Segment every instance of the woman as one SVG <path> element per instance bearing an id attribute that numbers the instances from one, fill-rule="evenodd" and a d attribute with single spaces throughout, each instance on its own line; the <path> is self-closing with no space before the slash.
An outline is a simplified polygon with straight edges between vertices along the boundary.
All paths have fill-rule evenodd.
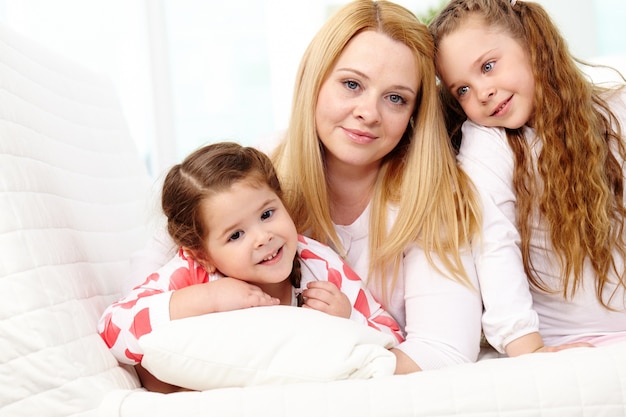
<path id="1" fill-rule="evenodd" d="M 367 283 L 371 291 L 406 331 L 406 341 L 393 350 L 397 358 L 397 373 L 404 373 L 476 360 L 478 354 L 482 306 L 469 245 L 477 224 L 476 203 L 467 178 L 458 170 L 441 115 L 435 84 L 434 47 L 427 28 L 407 9 L 387 1 L 360 0 L 349 3 L 333 15 L 313 39 L 303 57 L 297 76 L 291 117 L 286 136 L 274 153 L 273 158 L 285 191 L 286 204 L 294 219 L 298 231 L 333 246 Z"/>

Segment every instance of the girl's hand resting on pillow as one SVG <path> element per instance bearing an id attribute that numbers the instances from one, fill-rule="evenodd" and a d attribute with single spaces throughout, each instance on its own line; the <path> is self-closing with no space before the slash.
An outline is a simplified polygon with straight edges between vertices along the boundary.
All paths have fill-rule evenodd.
<path id="1" fill-rule="evenodd" d="M 193 285 L 176 290 L 172 295 L 170 302 L 170 319 L 177 319 L 211 313 L 236 310 L 253 307 L 276 305 L 280 304 L 280 300 L 265 293 L 259 287 L 234 278 L 225 277 L 211 282 Z"/>
<path id="2" fill-rule="evenodd" d="M 301 293 L 304 297 L 304 308 L 311 308 L 332 315 L 345 318 L 350 318 L 352 311 L 352 305 L 347 295 L 340 291 L 336 285 L 328 281 L 313 281 L 308 283 L 307 288 Z"/>

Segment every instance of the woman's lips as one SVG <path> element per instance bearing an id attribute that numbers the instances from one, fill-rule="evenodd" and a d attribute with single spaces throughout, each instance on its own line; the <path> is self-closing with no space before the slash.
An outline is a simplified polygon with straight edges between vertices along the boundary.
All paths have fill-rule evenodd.
<path id="1" fill-rule="evenodd" d="M 359 144 L 365 144 L 369 143 L 373 141 L 378 137 L 370 133 L 354 129 L 350 129 L 344 128 L 344 130 L 348 138 L 352 141 Z"/>

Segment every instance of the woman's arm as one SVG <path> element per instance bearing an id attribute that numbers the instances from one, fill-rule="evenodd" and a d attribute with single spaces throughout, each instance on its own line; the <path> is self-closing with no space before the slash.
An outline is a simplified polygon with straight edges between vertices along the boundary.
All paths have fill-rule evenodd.
<path id="1" fill-rule="evenodd" d="M 444 273 L 446 269 L 437 256 L 432 254 L 432 260 L 436 266 L 430 264 L 425 252 L 416 245 L 412 245 L 405 253 L 403 269 L 403 278 L 399 281 L 403 284 L 406 315 L 406 341 L 396 347 L 403 353 L 395 353 L 398 359 L 396 373 L 403 373 L 440 368 L 456 364 L 476 361 L 480 348 L 482 304 L 477 277 L 470 250 L 466 250 L 461 253 L 462 261 L 473 288 L 458 282 Z"/>

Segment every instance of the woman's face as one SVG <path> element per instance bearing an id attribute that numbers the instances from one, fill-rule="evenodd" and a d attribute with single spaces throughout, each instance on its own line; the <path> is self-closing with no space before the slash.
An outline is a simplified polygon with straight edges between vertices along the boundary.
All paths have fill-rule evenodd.
<path id="1" fill-rule="evenodd" d="M 382 158 L 395 148 L 404 134 L 416 104 L 416 99 L 420 85 L 417 63 L 412 51 L 408 46 L 392 39 L 386 35 L 373 31 L 366 31 L 357 35 L 349 42 L 320 88 L 315 114 L 317 133 L 325 149 L 326 160 L 327 164 L 338 164 L 357 170 L 378 168 Z"/>

